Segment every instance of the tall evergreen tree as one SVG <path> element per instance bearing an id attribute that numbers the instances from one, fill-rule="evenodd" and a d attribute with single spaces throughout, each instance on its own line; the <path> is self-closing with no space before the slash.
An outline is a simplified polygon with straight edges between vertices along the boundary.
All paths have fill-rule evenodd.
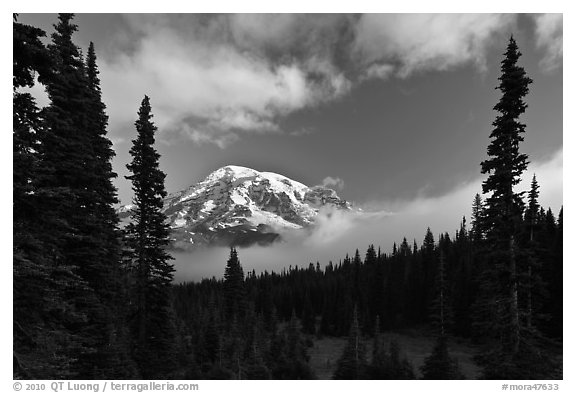
<path id="1" fill-rule="evenodd" d="M 433 286 L 435 278 L 434 274 L 436 263 L 435 241 L 434 236 L 430 228 L 428 227 L 423 241 L 422 252 L 423 277 L 424 281 L 424 288 L 421 300 L 421 310 L 426 310 L 433 298 Z"/>
<path id="2" fill-rule="evenodd" d="M 76 347 L 69 351 L 71 357 L 70 374 L 84 378 L 97 378 L 106 376 L 111 370 L 104 354 L 108 351 L 113 315 L 109 300 L 114 296 L 105 297 L 100 289 L 107 284 L 109 273 L 120 263 L 118 258 L 107 258 L 102 251 L 110 245 L 101 235 L 102 231 L 106 232 L 105 224 L 99 219 L 95 207 L 98 203 L 96 186 L 99 175 L 94 169 L 99 159 L 94 152 L 94 146 L 89 128 L 88 85 L 85 67 L 79 49 L 72 41 L 72 37 L 77 28 L 72 22 L 73 14 L 60 14 L 49 48 L 52 70 L 45 82 L 50 104 L 43 112 L 44 126 L 39 132 L 37 181 L 34 194 L 41 212 L 36 223 L 56 274 L 54 283 L 62 288 L 73 318 L 63 317 L 76 339 Z M 116 232 L 113 225 L 111 232 Z"/>
<path id="3" fill-rule="evenodd" d="M 483 236 L 482 224 L 483 210 L 483 203 L 482 198 L 478 192 L 473 201 L 472 209 L 471 232 L 471 236 L 474 242 L 478 243 L 482 240 Z"/>
<path id="4" fill-rule="evenodd" d="M 31 94 L 20 91 L 22 87 L 32 87 L 35 83 L 35 74 L 40 82 L 45 83 L 51 72 L 52 64 L 48 51 L 40 39 L 46 33 L 40 29 L 19 23 L 14 14 L 13 29 L 13 305 L 13 353 L 15 378 L 66 378 L 72 375 L 70 366 L 78 357 L 72 352 L 75 348 L 75 335 L 65 323 L 65 316 L 60 310 L 70 304 L 66 296 L 65 290 L 69 281 L 58 274 L 61 269 L 53 264 L 52 245 L 46 242 L 47 237 L 40 227 L 39 220 L 42 214 L 38 198 L 39 138 L 43 125 L 41 114 Z M 75 315 L 71 306 L 71 314 Z"/>
<path id="5" fill-rule="evenodd" d="M 230 255 L 225 269 L 224 278 L 224 293 L 225 309 L 227 317 L 231 320 L 235 315 L 238 319 L 243 315 L 245 298 L 244 275 L 243 269 L 238 258 L 237 252 L 235 248 L 231 248 Z"/>
<path id="6" fill-rule="evenodd" d="M 536 179 L 536 175 L 534 174 L 531 184 L 531 188 L 528 194 L 528 206 L 525 213 L 525 219 L 528 235 L 527 254 L 526 263 L 527 265 L 525 289 L 526 293 L 526 308 L 525 312 L 526 318 L 526 325 L 527 329 L 532 329 L 534 310 L 533 304 L 534 290 L 534 286 L 533 269 L 538 268 L 537 246 L 535 240 L 535 233 L 537 224 L 538 212 L 540 207 L 538 202 L 539 190 L 538 192 L 539 186 Z"/>
<path id="7" fill-rule="evenodd" d="M 521 193 L 514 190 L 527 166 L 527 155 L 520 153 L 519 145 L 524 139 L 525 125 L 518 120 L 527 108 L 524 98 L 529 91 L 528 86 L 532 81 L 517 63 L 521 55 L 515 40 L 511 37 L 501 66 L 500 89 L 502 96 L 494 108 L 499 114 L 493 123 L 492 140 L 487 149 L 489 158 L 481 163 L 482 173 L 489 175 L 483 184 L 483 192 L 487 194 L 483 222 L 485 228 L 488 251 L 481 284 L 485 320 L 490 321 L 485 330 L 486 336 L 494 342 L 491 349 L 482 353 L 478 358 L 483 367 L 483 377 L 488 378 L 538 379 L 554 377 L 558 371 L 555 357 L 548 353 L 549 346 L 539 341 L 537 330 L 525 328 L 519 296 L 522 275 L 521 262 L 526 256 L 526 247 L 522 245 L 521 238 L 524 225 L 523 218 L 524 205 Z"/>
<path id="8" fill-rule="evenodd" d="M 42 83 L 50 76 L 51 64 L 49 53 L 40 38 L 46 35 L 43 30 L 16 22 L 18 18 L 15 14 L 13 24 L 13 186 L 14 224 L 21 218 L 34 215 L 30 212 L 34 193 L 32 192 L 36 182 L 35 175 L 38 158 L 36 152 L 38 148 L 38 134 L 42 126 L 39 110 L 33 97 L 28 93 L 19 90 L 24 87 L 32 87 L 35 83 L 34 76 L 38 74 L 38 80 Z"/>
<path id="9" fill-rule="evenodd" d="M 176 331 L 171 306 L 171 285 L 174 269 L 170 262 L 171 258 L 166 249 L 170 242 L 168 225 L 164 214 L 161 210 L 166 192 L 164 186 L 165 175 L 159 168 L 159 156 L 154 147 L 156 127 L 153 122 L 149 97 L 145 95 L 138 112 L 138 119 L 135 123 L 137 136 L 130 151 L 133 160 L 126 166 L 132 174 L 125 178 L 132 181 L 134 211 L 125 231 L 126 244 L 130 249 L 127 262 L 134 274 L 135 294 L 134 329 L 136 342 L 135 355 L 142 377 L 147 378 L 166 377 L 174 368 L 174 347 Z"/>
<path id="10" fill-rule="evenodd" d="M 98 68 L 94 44 L 90 42 L 85 66 L 87 87 L 86 110 L 88 139 L 94 155 L 90 165 L 92 173 L 90 188 L 90 219 L 87 223 L 93 240 L 94 263 L 88 269 L 89 281 L 103 303 L 101 323 L 98 329 L 102 334 L 101 342 L 104 349 L 90 360 L 91 365 L 97 364 L 101 371 L 99 377 L 127 378 L 134 375 L 134 367 L 128 356 L 129 337 L 124 317 L 126 313 L 127 295 L 123 287 L 123 273 L 121 266 L 120 232 L 118 228 L 118 218 L 113 206 L 118 202 L 116 191 L 112 181 L 117 175 L 113 171 L 111 161 L 115 154 L 107 134 L 108 117 L 105 112 L 105 106 L 102 101 Z"/>
<path id="11" fill-rule="evenodd" d="M 530 240 L 532 241 L 534 237 L 534 230 L 537 223 L 538 217 L 538 213 L 540 209 L 540 206 L 538 202 L 539 192 L 539 187 L 536 177 L 534 173 L 531 183 L 531 188 L 528 194 L 528 205 L 525 214 L 525 220 L 529 226 Z"/>
<path id="12" fill-rule="evenodd" d="M 500 304 L 505 305 L 499 313 L 502 324 L 494 333 L 502 339 L 502 345 L 511 353 L 518 353 L 520 344 L 520 324 L 518 298 L 517 258 L 518 250 L 517 239 L 522 216 L 523 207 L 522 194 L 514 191 L 514 186 L 520 182 L 522 174 L 527 166 L 527 155 L 520 153 L 518 144 L 524 140 L 525 125 L 519 121 L 520 115 L 524 113 L 527 106 L 523 99 L 529 91 L 528 87 L 532 80 L 526 76 L 525 70 L 516 63 L 521 55 L 515 40 L 511 36 L 501 67 L 500 85 L 498 87 L 502 94 L 501 98 L 494 108 L 499 113 L 493 124 L 494 128 L 490 136 L 492 140 L 487 149 L 489 158 L 481 163 L 481 172 L 489 175 L 483 184 L 483 192 L 487 194 L 484 222 L 486 226 L 488 240 L 491 245 L 494 264 L 490 267 L 496 274 L 500 282 L 498 294 Z"/>
<path id="13" fill-rule="evenodd" d="M 563 338 L 563 324 L 563 260 L 563 206 L 558 214 L 558 225 L 555 239 L 552 243 L 552 273 L 549 280 L 550 294 L 550 305 L 546 308 L 550 311 L 551 316 L 549 333 L 555 337 Z"/>

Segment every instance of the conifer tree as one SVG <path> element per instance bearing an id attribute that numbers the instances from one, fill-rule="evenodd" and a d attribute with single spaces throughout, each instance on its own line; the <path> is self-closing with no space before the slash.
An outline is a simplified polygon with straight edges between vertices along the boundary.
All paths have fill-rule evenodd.
<path id="1" fill-rule="evenodd" d="M 43 30 L 16 22 L 18 18 L 15 14 L 13 25 L 13 183 L 14 225 L 21 218 L 34 215 L 30 212 L 34 193 L 32 192 L 36 182 L 35 175 L 38 159 L 36 152 L 38 148 L 38 134 L 42 126 L 39 110 L 34 99 L 30 94 L 19 91 L 23 87 L 31 87 L 35 84 L 34 75 L 38 75 L 38 80 L 42 82 L 46 80 L 50 74 L 51 63 L 49 53 L 39 38 L 46 35 Z"/>
<path id="2" fill-rule="evenodd" d="M 435 241 L 434 236 L 430 228 L 428 227 L 423 241 L 422 250 L 422 256 L 423 274 L 424 286 L 421 309 L 426 310 L 433 298 L 433 286 L 435 277 L 434 273 L 436 262 Z"/>
<path id="3" fill-rule="evenodd" d="M 214 298 L 210 299 L 209 307 L 208 324 L 207 322 L 203 338 L 204 350 L 203 357 L 209 362 L 218 364 L 219 367 L 222 367 L 222 338 L 220 322 L 218 316 L 215 303 Z"/>
<path id="4" fill-rule="evenodd" d="M 63 288 L 73 318 L 62 317 L 69 322 L 69 330 L 74 332 L 76 346 L 68 351 L 72 357 L 70 373 L 81 378 L 98 378 L 117 375 L 108 372 L 119 368 L 110 368 L 106 356 L 114 336 L 113 312 L 111 308 L 112 295 L 105 296 L 101 289 L 109 284 L 107 279 L 120 262 L 118 258 L 102 257 L 109 245 L 108 238 L 100 234 L 109 230 L 115 232 L 115 226 L 108 228 L 99 218 L 95 207 L 101 202 L 97 199 L 99 174 L 94 169 L 101 158 L 95 155 L 93 141 L 89 127 L 89 91 L 85 66 L 78 47 L 72 42 L 72 37 L 77 28 L 72 22 L 73 14 L 60 14 L 49 48 L 52 70 L 45 82 L 50 104 L 43 112 L 43 126 L 39 133 L 38 155 L 39 159 L 35 195 L 41 215 L 37 218 L 36 226 L 42 234 L 42 242 L 47 246 L 46 250 L 56 271 L 54 284 Z"/>
<path id="5" fill-rule="evenodd" d="M 370 364 L 370 379 L 381 380 L 392 379 L 390 378 L 391 370 L 391 359 L 385 348 L 380 327 L 380 319 L 378 316 L 375 323 L 374 336 L 372 348 L 372 356 Z"/>
<path id="6" fill-rule="evenodd" d="M 76 348 L 77 338 L 66 323 L 66 317 L 62 311 L 63 307 L 70 306 L 70 319 L 74 320 L 77 313 L 65 291 L 70 283 L 67 269 L 54 265 L 54 245 L 48 242 L 49 238 L 41 225 L 43 214 L 38 198 L 39 137 L 44 127 L 40 112 L 31 94 L 20 91 L 22 87 L 31 87 L 35 84 L 34 75 L 42 84 L 51 76 L 52 64 L 49 52 L 40 40 L 46 33 L 40 29 L 19 23 L 14 14 L 13 29 L 13 310 L 13 341 L 14 377 L 30 379 L 37 378 L 66 378 L 72 375 L 72 364 L 77 358 Z"/>
<path id="7" fill-rule="evenodd" d="M 423 379 L 430 380 L 444 380 L 463 379 L 463 376 L 459 368 L 458 363 L 454 358 L 450 356 L 448 349 L 447 340 L 447 336 L 439 336 L 430 356 L 426 358 L 424 364 L 421 369 L 423 377 Z"/>
<path id="8" fill-rule="evenodd" d="M 261 341 L 262 333 L 258 323 L 252 324 L 252 333 L 247 347 L 246 366 L 245 373 L 246 379 L 257 380 L 264 380 L 271 379 L 271 375 L 270 371 L 266 365 L 263 358 Z"/>
<path id="9" fill-rule="evenodd" d="M 538 213 L 540 209 L 540 206 L 538 202 L 539 192 L 539 187 L 536 177 L 534 173 L 531 183 L 531 188 L 528 194 L 528 205 L 525 214 L 525 220 L 528 224 L 529 230 L 530 236 L 529 234 L 530 241 L 534 241 L 534 230 L 537 223 L 538 217 Z"/>
<path id="10" fill-rule="evenodd" d="M 471 228 L 472 238 L 475 243 L 479 243 L 483 237 L 482 223 L 483 211 L 483 203 L 482 198 L 478 192 L 475 196 L 472 207 L 472 213 Z"/>
<path id="11" fill-rule="evenodd" d="M 436 295 L 432 302 L 431 307 L 432 320 L 439 336 L 446 336 L 451 317 L 451 314 L 449 310 L 449 301 L 448 286 L 446 274 L 446 260 L 443 249 L 440 249 L 440 255 L 435 285 Z"/>
<path id="12" fill-rule="evenodd" d="M 293 311 L 290 319 L 287 325 L 281 333 L 272 337 L 268 356 L 273 378 L 278 379 L 307 380 L 315 377 L 313 372 L 308 364 L 308 357 L 304 340 L 299 322 L 294 311 Z"/>
<path id="13" fill-rule="evenodd" d="M 131 219 L 125 230 L 126 243 L 129 248 L 127 265 L 134 272 L 135 304 L 133 327 L 136 342 L 135 355 L 142 377 L 147 378 L 166 377 L 174 368 L 174 345 L 176 338 L 176 333 L 171 304 L 171 285 L 174 269 L 170 262 L 171 258 L 166 249 L 170 242 L 169 230 L 164 213 L 161 211 L 166 193 L 164 186 L 165 175 L 159 168 L 159 156 L 154 147 L 156 127 L 153 122 L 149 97 L 145 95 L 138 112 L 138 119 L 135 123 L 137 136 L 130 151 L 133 161 L 126 166 L 132 174 L 125 178 L 132 180 L 133 200 L 134 207 Z"/>
<path id="14" fill-rule="evenodd" d="M 115 188 L 111 181 L 117 176 L 113 171 L 111 161 L 115 154 L 107 134 L 108 117 L 105 112 L 105 106 L 102 100 L 95 49 L 92 41 L 89 46 L 85 67 L 86 73 L 86 119 L 87 139 L 91 147 L 93 156 L 88 164 L 91 175 L 88 191 L 90 192 L 88 209 L 90 218 L 85 224 L 91 235 L 91 245 L 93 252 L 93 262 L 85 268 L 87 279 L 97 294 L 102 304 L 99 321 L 95 324 L 101 333 L 100 344 L 103 349 L 89 358 L 87 367 L 96 366 L 100 369 L 98 377 L 128 378 L 134 375 L 134 367 L 128 355 L 129 347 L 129 333 L 127 329 L 127 322 L 124 318 L 126 313 L 127 295 L 123 287 L 123 272 L 121 265 L 120 232 L 118 228 L 118 218 L 113 206 L 118 202 Z"/>
<path id="15" fill-rule="evenodd" d="M 226 314 L 230 321 L 235 315 L 238 319 L 243 315 L 245 298 L 244 275 L 243 269 L 240 263 L 236 249 L 233 247 L 230 252 L 230 256 L 227 262 L 224 275 L 224 297 Z"/>
<path id="16" fill-rule="evenodd" d="M 504 59 L 501 63 L 500 89 L 502 96 L 494 108 L 499 113 L 493 124 L 494 128 L 490 136 L 492 140 L 487 149 L 489 158 L 481 163 L 482 174 L 489 174 L 483 185 L 483 192 L 487 194 L 484 222 L 486 226 L 487 237 L 490 244 L 494 262 L 489 268 L 494 271 L 499 279 L 498 291 L 495 295 L 501 298 L 497 301 L 505 306 L 499 311 L 500 320 L 504 323 L 493 333 L 502 338 L 502 344 L 508 352 L 514 354 L 518 352 L 521 340 L 518 295 L 517 259 L 518 249 L 517 239 L 522 216 L 523 206 L 522 195 L 513 189 L 520 182 L 521 176 L 528 164 L 527 155 L 519 152 L 519 145 L 524 139 L 525 125 L 519 121 L 520 115 L 524 113 L 527 107 L 524 98 L 529 91 L 528 87 L 532 80 L 526 76 L 525 70 L 516 63 L 521 55 L 515 41 L 511 36 Z"/>
<path id="17" fill-rule="evenodd" d="M 407 241 L 406 237 L 404 237 L 402 243 L 401 243 L 399 252 L 401 256 L 406 256 L 410 255 L 410 248 Z"/>
<path id="18" fill-rule="evenodd" d="M 437 293 L 432 312 L 437 331 L 437 339 L 433 351 L 426 359 L 422 369 L 423 379 L 463 379 L 459 369 L 457 361 L 450 356 L 448 348 L 448 337 L 447 332 L 449 325 L 450 317 L 448 295 L 448 290 L 449 286 L 447 282 L 444 250 L 441 247 L 440 252 L 439 270 L 437 275 L 436 284 Z"/>
<path id="19" fill-rule="evenodd" d="M 552 274 L 548 281 L 550 289 L 550 307 L 547 307 L 551 314 L 550 327 L 550 334 L 555 337 L 562 338 L 563 326 L 563 268 L 563 207 L 561 207 L 558 217 L 556 236 L 552 244 Z"/>
<path id="20" fill-rule="evenodd" d="M 390 344 L 389 352 L 390 360 L 390 366 L 389 379 L 398 380 L 406 380 L 415 379 L 415 375 L 413 366 L 409 360 L 402 354 L 400 346 L 396 340 L 392 340 Z"/>
<path id="21" fill-rule="evenodd" d="M 537 217 L 540 206 L 538 202 L 539 190 L 538 192 L 539 186 L 536 179 L 536 175 L 534 173 L 531 184 L 531 188 L 528 194 L 528 206 L 525 213 L 525 221 L 528 233 L 528 246 L 526 262 L 527 262 L 526 281 L 525 285 L 526 297 L 526 308 L 525 312 L 526 318 L 526 328 L 530 330 L 532 327 L 534 311 L 533 303 L 534 287 L 533 269 L 538 267 L 537 247 L 535 240 L 535 232 L 537 224 Z"/>
<path id="22" fill-rule="evenodd" d="M 522 275 L 520 263 L 526 254 L 526 247 L 522 245 L 521 238 L 524 225 L 523 218 L 524 203 L 520 192 L 516 192 L 514 188 L 520 181 L 528 163 L 526 154 L 519 153 L 519 145 L 524 139 L 525 125 L 518 120 L 527 108 L 524 98 L 529 91 L 528 86 L 532 81 L 517 63 L 521 55 L 515 41 L 511 36 L 501 67 L 500 83 L 498 87 L 502 95 L 494 109 L 498 112 L 487 151 L 489 158 L 481 163 L 481 172 L 489 175 L 483 184 L 483 192 L 487 194 L 483 220 L 488 250 L 481 284 L 482 314 L 475 317 L 489 322 L 484 328 L 485 338 L 493 340 L 492 348 L 482 353 L 478 358 L 483 367 L 483 377 L 489 379 L 496 378 L 529 379 L 550 378 L 558 372 L 555 357 L 546 352 L 551 348 L 538 342 L 538 331 L 525 329 L 519 297 Z"/>
<path id="23" fill-rule="evenodd" d="M 334 373 L 333 379 L 342 379 L 353 380 L 366 379 L 368 375 L 368 363 L 366 357 L 366 348 L 361 333 L 358 318 L 357 308 L 354 306 L 353 318 L 348 341 L 340 358 L 337 363 L 337 367 Z"/>

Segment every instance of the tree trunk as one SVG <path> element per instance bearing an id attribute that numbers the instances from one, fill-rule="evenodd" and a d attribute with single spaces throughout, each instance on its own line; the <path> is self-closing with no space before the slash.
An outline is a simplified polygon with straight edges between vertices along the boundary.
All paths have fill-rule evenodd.
<path id="1" fill-rule="evenodd" d="M 445 333 L 444 324 L 444 255 L 442 250 L 440 250 L 440 317 L 441 337 L 444 337 Z"/>
<path id="2" fill-rule="evenodd" d="M 531 254 L 528 260 L 528 282 L 527 305 L 527 318 L 526 322 L 529 330 L 532 326 L 532 258 L 531 260 L 532 255 Z M 530 234 L 530 246 L 533 250 L 533 231 L 534 233 L 533 227 L 533 223 L 531 223 Z"/>
<path id="3" fill-rule="evenodd" d="M 517 353 L 519 349 L 520 335 L 518 300 L 518 288 L 516 266 L 515 243 L 513 234 L 511 235 L 509 244 L 510 250 L 510 258 L 509 265 L 511 282 L 510 283 L 510 291 L 509 293 L 510 301 L 511 335 L 511 345 L 513 353 Z"/>

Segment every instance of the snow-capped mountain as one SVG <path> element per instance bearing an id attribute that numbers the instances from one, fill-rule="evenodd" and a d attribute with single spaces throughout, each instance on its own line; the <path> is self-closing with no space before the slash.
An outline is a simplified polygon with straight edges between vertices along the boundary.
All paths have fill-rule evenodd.
<path id="1" fill-rule="evenodd" d="M 176 248 L 184 249 L 201 245 L 234 245 L 267 244 L 279 239 L 282 233 L 288 230 L 299 229 L 313 225 L 320 209 L 325 207 L 338 209 L 351 210 L 350 203 L 340 199 L 334 190 L 320 186 L 310 187 L 281 175 L 269 172 L 260 172 L 249 168 L 229 165 L 214 171 L 201 182 L 186 189 L 169 195 L 165 198 L 163 210 L 168 218 Z M 121 218 L 129 216 L 132 205 L 126 205 L 117 210 Z"/>

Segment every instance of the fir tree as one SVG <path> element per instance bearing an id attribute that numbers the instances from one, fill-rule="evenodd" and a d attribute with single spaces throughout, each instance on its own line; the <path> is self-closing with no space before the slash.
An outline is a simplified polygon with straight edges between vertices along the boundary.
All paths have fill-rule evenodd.
<path id="1" fill-rule="evenodd" d="M 389 379 L 398 380 L 406 380 L 415 379 L 415 375 L 413 366 L 409 360 L 402 354 L 400 346 L 396 340 L 392 340 L 390 344 L 389 352 L 390 360 L 390 364 Z"/>
<path id="2" fill-rule="evenodd" d="M 109 349 L 111 333 L 115 330 L 111 305 L 112 296 L 105 297 L 101 288 L 107 284 L 108 275 L 119 263 L 118 258 L 103 258 L 102 251 L 110 245 L 105 237 L 99 236 L 108 229 L 99 219 L 95 207 L 98 203 L 96 186 L 99 175 L 93 170 L 100 158 L 95 155 L 93 141 L 88 127 L 89 117 L 88 98 L 89 92 L 85 67 L 79 50 L 73 42 L 72 37 L 77 28 L 72 22 L 73 14 L 60 14 L 49 48 L 52 70 L 45 82 L 50 104 L 43 112 L 44 123 L 39 136 L 38 155 L 39 161 L 35 194 L 41 214 L 37 219 L 36 227 L 42 232 L 42 240 L 56 272 L 52 277 L 58 277 L 53 283 L 61 287 L 72 315 L 67 324 L 75 339 L 75 348 L 67 351 L 73 359 L 70 363 L 70 374 L 83 378 L 100 378 L 108 375 L 112 376 L 105 354 Z"/>
<path id="3" fill-rule="evenodd" d="M 408 244 L 407 240 L 404 236 L 402 243 L 401 243 L 399 252 L 401 256 L 409 256 L 410 254 L 410 248 Z"/>
<path id="4" fill-rule="evenodd" d="M 432 312 L 437 331 L 437 339 L 433 351 L 426 359 L 422 369 L 423 379 L 463 379 L 459 369 L 457 361 L 450 356 L 448 348 L 448 339 L 447 332 L 449 325 L 450 319 L 448 290 L 449 286 L 447 282 L 444 250 L 440 247 L 440 255 L 439 268 L 436 280 L 437 295 L 433 305 L 433 310 Z M 463 226 L 460 232 L 464 232 Z"/>
<path id="5" fill-rule="evenodd" d="M 353 318 L 348 341 L 340 358 L 337 363 L 337 367 L 334 373 L 333 379 L 342 379 L 353 380 L 366 379 L 368 375 L 368 363 L 366 357 L 366 350 L 361 333 L 358 318 L 357 308 L 355 306 L 353 314 Z"/>
<path id="6" fill-rule="evenodd" d="M 537 248 L 535 240 L 535 234 L 537 223 L 537 217 L 540 206 L 538 202 L 539 190 L 538 192 L 539 186 L 536 179 L 536 175 L 534 174 L 531 184 L 531 188 L 528 194 L 528 206 L 525 213 L 525 222 L 527 227 L 528 237 L 528 247 L 526 261 L 527 265 L 525 289 L 526 293 L 526 308 L 525 312 L 526 318 L 526 328 L 530 330 L 532 329 L 534 310 L 533 304 L 534 288 L 534 284 L 533 269 L 538 268 Z"/>
<path id="7" fill-rule="evenodd" d="M 274 379 L 282 379 L 303 380 L 314 379 L 315 377 L 313 372 L 308 364 L 308 358 L 306 346 L 303 338 L 301 327 L 294 311 L 284 331 L 274 339 L 270 348 L 270 356 L 273 374 Z"/>
<path id="8" fill-rule="evenodd" d="M 224 296 L 226 314 L 230 321 L 235 316 L 239 318 L 243 315 L 245 298 L 244 273 L 235 248 L 231 248 L 230 255 L 226 265 L 224 276 Z"/>
<path id="9" fill-rule="evenodd" d="M 271 374 L 269 369 L 264 362 L 261 340 L 262 332 L 258 323 L 252 324 L 252 333 L 247 347 L 246 366 L 245 373 L 246 379 L 255 380 L 264 380 L 271 379 Z"/>
<path id="10" fill-rule="evenodd" d="M 478 358 L 483 367 L 483 377 L 489 379 L 529 379 L 552 378 L 557 374 L 556 358 L 548 352 L 551 347 L 540 341 L 538 332 L 533 329 L 525 329 L 520 300 L 520 293 L 522 277 L 521 261 L 526 255 L 526 247 L 522 246 L 521 238 L 524 225 L 522 194 L 514 190 L 527 166 L 527 155 L 520 153 L 519 147 L 526 126 L 518 120 L 527 108 L 524 98 L 529 91 L 528 86 L 532 81 L 517 63 L 520 56 L 515 40 L 511 38 L 501 66 L 500 89 L 502 96 L 494 108 L 498 112 L 491 135 L 492 140 L 488 147 L 488 159 L 481 163 L 482 173 L 489 175 L 483 184 L 483 192 L 490 195 L 486 198 L 483 221 L 485 227 L 488 252 L 481 285 L 483 315 L 477 315 L 477 319 L 483 318 L 490 323 L 485 324 L 485 338 L 494 340 L 490 350 L 484 351 Z M 533 273 L 531 280 L 536 279 Z"/>
<path id="11" fill-rule="evenodd" d="M 482 174 L 489 174 L 483 185 L 483 192 L 487 194 L 484 222 L 486 226 L 487 238 L 490 244 L 494 262 L 489 268 L 495 271 L 499 281 L 498 302 L 504 305 L 498 315 L 503 324 L 493 333 L 502 338 L 502 343 L 512 355 L 518 352 L 521 339 L 518 298 L 517 256 L 518 252 L 517 238 L 522 216 L 523 206 L 522 195 L 514 191 L 514 186 L 520 182 L 522 174 L 527 166 L 527 155 L 519 153 L 519 143 L 524 140 L 525 125 L 518 120 L 527 108 L 524 99 L 529 90 L 528 86 L 532 81 L 521 66 L 516 65 L 521 54 L 515 40 L 511 37 L 501 68 L 502 73 L 499 88 L 502 94 L 501 98 L 494 108 L 499 114 L 493 124 L 494 128 L 490 136 L 492 140 L 487 150 L 489 158 L 481 163 Z"/>
<path id="12" fill-rule="evenodd" d="M 75 350 L 79 341 L 66 323 L 66 317 L 62 311 L 63 307 L 69 307 L 71 321 L 77 316 L 76 311 L 66 294 L 66 289 L 71 282 L 67 269 L 55 266 L 52 252 L 54 245 L 48 242 L 49 237 L 41 227 L 42 209 L 38 199 L 39 137 L 43 127 L 41 114 L 32 95 L 21 91 L 21 87 L 32 87 L 35 83 L 34 76 L 38 74 L 38 80 L 45 83 L 51 72 L 52 64 L 49 53 L 40 40 L 46 33 L 40 29 L 19 23 L 15 14 L 13 24 L 13 304 L 13 354 L 15 378 L 67 378 L 73 375 L 71 368 L 77 357 Z"/>
<path id="13" fill-rule="evenodd" d="M 130 222 L 126 228 L 126 243 L 129 248 L 127 264 L 134 274 L 135 292 L 134 328 L 136 344 L 135 353 L 142 377 L 147 378 L 165 377 L 175 368 L 174 359 L 175 328 L 170 299 L 171 285 L 174 269 L 169 261 L 173 258 L 165 251 L 170 242 L 169 230 L 164 213 L 161 211 L 166 193 L 164 186 L 165 175 L 159 168 L 159 156 L 154 147 L 156 127 L 151 120 L 152 116 L 149 97 L 145 96 L 138 112 L 138 119 L 135 123 L 137 136 L 130 151 L 133 161 L 126 166 L 132 174 L 126 178 L 132 181 L 132 187 L 134 194 L 133 202 L 134 206 Z"/>
<path id="14" fill-rule="evenodd" d="M 16 22 L 18 17 L 14 16 L 13 29 L 13 183 L 14 223 L 27 216 L 34 216 L 31 212 L 33 201 L 33 188 L 36 182 L 35 175 L 38 159 L 36 152 L 38 148 L 38 133 L 42 126 L 39 110 L 33 97 L 28 93 L 24 93 L 19 90 L 23 87 L 31 87 L 35 84 L 34 75 L 38 75 L 38 80 L 43 82 L 50 76 L 51 64 L 49 53 L 39 38 L 46 35 L 43 30 Z"/>
<path id="15" fill-rule="evenodd" d="M 111 161 L 115 154 L 110 141 L 107 136 L 107 126 L 108 120 L 102 100 L 94 44 L 90 43 L 85 67 L 86 73 L 86 123 L 87 139 L 93 154 L 88 165 L 91 173 L 90 182 L 87 190 L 90 194 L 87 209 L 90 218 L 85 221 L 86 230 L 91 235 L 92 260 L 80 268 L 83 275 L 94 289 L 102 304 L 95 326 L 102 336 L 98 338 L 101 350 L 86 360 L 86 367 L 99 368 L 97 378 L 111 377 L 116 378 L 125 378 L 134 376 L 134 366 L 128 356 L 129 346 L 129 334 L 124 317 L 126 313 L 127 295 L 123 288 L 123 273 L 121 266 L 120 233 L 118 227 L 118 218 L 113 206 L 119 202 L 112 181 L 116 176 L 112 169 Z"/>
<path id="16" fill-rule="evenodd" d="M 447 336 L 439 336 L 430 356 L 426 358 L 424 364 L 421 368 L 423 379 L 432 380 L 444 380 L 463 379 L 463 376 L 459 368 L 458 363 L 455 359 L 450 356 L 448 349 L 447 340 Z"/>
<path id="17" fill-rule="evenodd" d="M 428 226 L 423 242 L 422 249 L 422 257 L 423 273 L 424 287 L 421 306 L 422 311 L 426 310 L 433 298 L 433 288 L 435 277 L 434 273 L 436 264 L 436 251 L 434 235 Z"/>
<path id="18" fill-rule="evenodd" d="M 370 379 L 383 380 L 391 379 L 391 360 L 389 355 L 386 350 L 380 329 L 380 318 L 377 317 L 375 324 L 373 344 L 372 347 L 372 356 L 370 364 Z"/>
<path id="19" fill-rule="evenodd" d="M 447 281 L 446 268 L 446 258 L 443 250 L 440 249 L 439 267 L 437 273 L 434 288 L 435 286 L 436 295 L 431 304 L 431 311 L 433 324 L 437 331 L 437 335 L 444 337 L 447 333 L 449 327 L 451 323 L 451 311 L 449 306 L 450 302 L 449 295 L 449 286 Z"/>
<path id="20" fill-rule="evenodd" d="M 483 237 L 482 223 L 483 211 L 483 203 L 482 198 L 478 192 L 475 196 L 472 207 L 471 233 L 472 238 L 475 243 L 479 243 Z"/>

